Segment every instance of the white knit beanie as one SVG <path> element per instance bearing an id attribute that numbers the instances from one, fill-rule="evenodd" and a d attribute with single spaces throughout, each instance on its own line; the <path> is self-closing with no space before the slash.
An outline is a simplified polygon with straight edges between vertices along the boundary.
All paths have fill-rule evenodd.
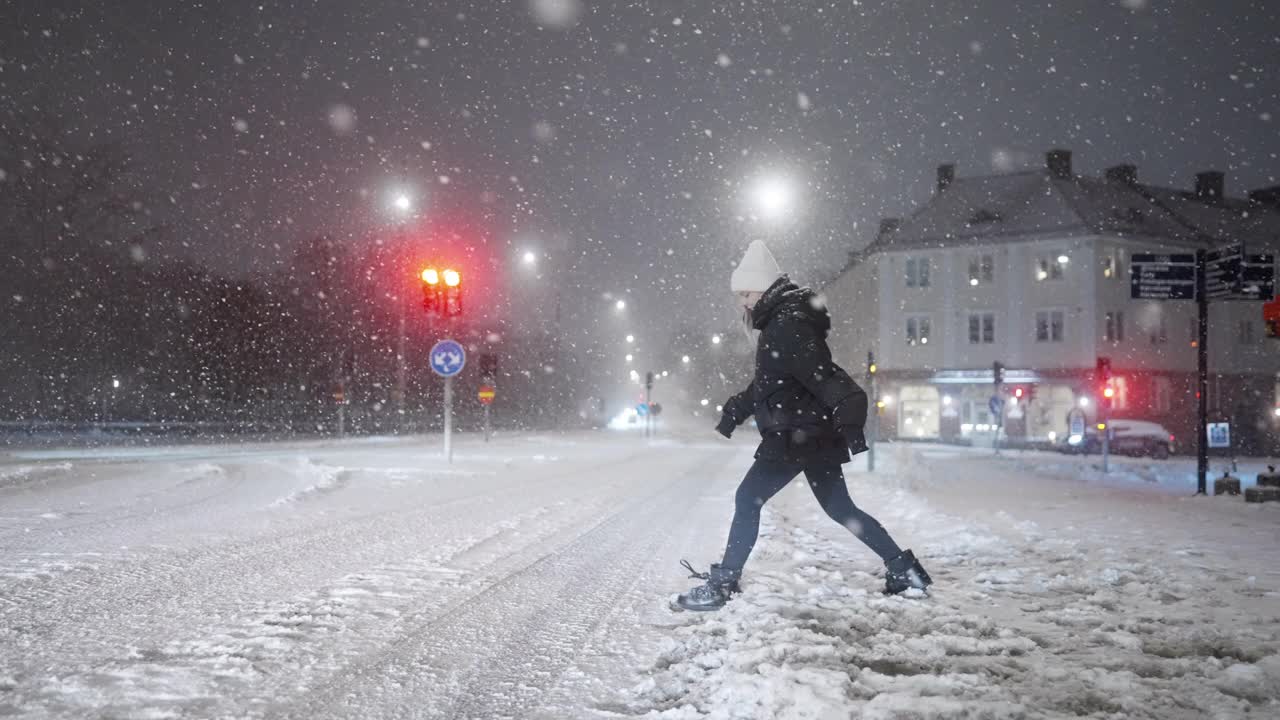
<path id="1" fill-rule="evenodd" d="M 764 292 L 782 275 L 781 270 L 773 255 L 763 241 L 757 239 L 751 242 L 743 258 L 731 276 L 731 291 L 736 292 Z"/>

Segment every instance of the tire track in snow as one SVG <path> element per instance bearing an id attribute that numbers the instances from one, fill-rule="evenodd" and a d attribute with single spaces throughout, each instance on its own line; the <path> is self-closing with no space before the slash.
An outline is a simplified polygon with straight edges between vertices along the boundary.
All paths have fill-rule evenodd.
<path id="1" fill-rule="evenodd" d="M 472 523 L 490 516 L 495 522 L 508 521 L 525 500 L 519 490 L 530 488 L 529 478 L 499 482 L 423 508 L 420 504 L 366 513 L 288 532 L 152 558 L 131 558 L 101 572 L 85 572 L 47 582 L 30 584 L 10 608 L 0 608 L 1 668 L 29 665 L 83 669 L 48 687 L 32 687 L 20 682 L 15 696 L 48 709 L 72 711 L 64 696 L 80 677 L 90 690 L 121 682 L 134 687 L 173 680 L 153 667 L 177 659 L 165 650 L 203 628 L 215 633 L 228 627 L 220 618 L 231 618 L 230 635 L 252 630 L 253 623 L 241 623 L 247 605 L 288 594 L 293 587 L 331 586 L 338 566 L 368 569 L 392 557 L 410 556 L 457 532 L 457 523 Z M 538 493 L 581 499 L 616 491 L 626 480 L 601 481 L 612 465 L 634 459 L 626 456 L 566 469 L 548 468 L 554 473 L 537 482 Z M 251 648 L 243 654 L 253 658 L 246 672 L 257 673 L 254 664 L 278 665 L 278 654 L 254 655 Z M 196 673 L 215 670 L 197 663 L 186 670 Z M 476 543 L 464 543 L 458 551 L 477 553 Z M 424 566 L 409 564 L 410 571 L 429 572 Z M 127 716 L 138 709 L 127 705 L 119 710 Z M 94 668 L 110 668 L 111 675 L 95 674 Z M 175 605 L 174 598 L 184 598 L 190 605 Z M 287 677 L 290 668 L 273 667 Z M 262 679 L 255 676 L 242 678 L 245 683 Z M 145 665 L 153 666 L 148 673 L 138 670 Z"/>
<path id="2" fill-rule="evenodd" d="M 311 692 L 302 707 L 279 706 L 277 712 L 295 718 L 352 717 L 394 717 L 469 718 L 524 717 L 574 662 L 578 650 L 618 607 L 635 583 L 637 571 L 697 512 L 695 498 L 703 489 L 695 480 L 729 459 L 728 453 L 701 457 L 695 466 L 671 473 L 673 478 L 585 529 L 580 527 L 553 547 L 532 546 L 522 566 L 509 569 L 477 593 L 464 597 L 442 613 L 434 609 L 404 617 L 398 641 L 384 651 L 341 670 L 323 687 Z M 664 472 L 651 466 L 652 475 Z"/>

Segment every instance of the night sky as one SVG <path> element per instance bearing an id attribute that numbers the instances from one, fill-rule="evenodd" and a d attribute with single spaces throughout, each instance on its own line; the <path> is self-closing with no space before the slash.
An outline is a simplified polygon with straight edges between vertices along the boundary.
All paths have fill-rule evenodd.
<path id="1" fill-rule="evenodd" d="M 974 3 L 890 1 L 754 3 L 750 2 L 360 2 L 61 2 L 9 0 L 0 27 L 0 91 L 5 103 L 55 112 L 81 140 L 123 139 L 137 157 L 152 212 L 174 227 L 173 250 L 232 274 L 268 271 L 287 261 L 298 239 L 326 231 L 355 246 L 388 231 L 391 193 L 407 187 L 424 215 L 475 217 L 478 237 L 516 278 L 523 248 L 545 252 L 569 304 L 582 308 L 606 293 L 629 292 L 637 330 L 669 327 L 677 314 L 710 329 L 729 321 L 728 272 L 751 237 L 768 237 L 783 265 L 809 281 L 839 268 L 848 252 L 868 242 L 881 215 L 903 215 L 931 193 L 937 163 L 957 162 L 961 176 L 1036 165 L 1052 145 L 1074 150 L 1077 170 L 1091 174 L 1120 161 L 1136 163 L 1143 181 L 1189 188 L 1195 171 L 1225 170 L 1229 194 L 1280 182 L 1276 115 L 1280 113 L 1280 2 L 1256 1 L 1087 0 L 1058 3 L 998 0 Z M 796 183 L 797 208 L 782 222 L 754 219 L 745 197 L 753 179 L 772 172 Z"/>

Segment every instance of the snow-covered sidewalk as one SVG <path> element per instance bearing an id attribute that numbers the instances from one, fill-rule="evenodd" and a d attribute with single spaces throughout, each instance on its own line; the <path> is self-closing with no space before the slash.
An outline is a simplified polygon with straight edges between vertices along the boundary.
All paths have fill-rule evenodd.
<path id="1" fill-rule="evenodd" d="M 1041 470 L 1029 459 L 899 446 L 876 475 L 850 470 L 850 488 L 857 500 L 922 557 L 937 583 L 929 598 L 885 598 L 878 592 L 880 568 L 872 555 L 821 513 L 804 487 L 789 487 L 766 508 L 764 529 L 740 596 L 721 613 L 683 616 L 663 652 L 619 707 L 629 714 L 668 718 L 1022 718 L 1081 717 L 1215 718 L 1280 716 L 1280 514 L 1280 507 L 1246 505 L 1238 498 L 1194 498 L 1162 488 L 1089 481 L 1089 466 L 1065 461 Z"/>

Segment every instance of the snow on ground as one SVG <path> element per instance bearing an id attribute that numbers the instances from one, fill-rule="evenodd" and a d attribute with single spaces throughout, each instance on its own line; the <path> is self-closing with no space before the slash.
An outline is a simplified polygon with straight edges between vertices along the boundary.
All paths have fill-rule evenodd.
<path id="1" fill-rule="evenodd" d="M 693 440 L 666 437 L 649 443 L 629 433 L 517 436 L 486 444 L 465 437 L 451 466 L 441 462 L 437 440 L 407 439 L 130 449 L 12 451 L 0 457 L 0 717 L 448 718 L 651 718 L 1264 717 L 1280 715 L 1280 506 L 1245 505 L 1239 498 L 1192 498 L 1185 491 L 1185 461 L 1120 461 L 1138 468 L 1103 477 L 1083 458 L 882 445 L 878 473 L 847 465 L 855 500 L 879 517 L 904 546 L 914 547 L 938 582 L 929 597 L 885 598 L 879 561 L 821 513 L 805 487 L 789 487 L 766 508 L 762 536 L 738 597 L 719 614 L 672 613 L 669 598 L 689 586 L 678 559 L 704 566 L 722 550 L 734 490 L 751 457 L 747 442 L 721 443 L 709 432 Z"/>
<path id="2" fill-rule="evenodd" d="M 631 713 L 664 718 L 789 718 L 1273 717 L 1280 713 L 1280 567 L 1273 561 L 1280 542 L 1280 507 L 1246 505 L 1238 498 L 1176 497 L 1165 488 L 1128 488 L 1090 483 L 1088 464 L 1042 468 L 1024 458 L 900 446 L 877 476 L 852 472 L 852 494 L 903 542 L 914 546 L 938 582 L 928 598 L 885 598 L 877 592 L 877 563 L 816 509 L 806 490 L 790 488 L 766 508 L 766 538 L 753 558 L 743 595 L 713 617 L 692 617 L 676 631 L 650 672 L 621 706 Z"/>

